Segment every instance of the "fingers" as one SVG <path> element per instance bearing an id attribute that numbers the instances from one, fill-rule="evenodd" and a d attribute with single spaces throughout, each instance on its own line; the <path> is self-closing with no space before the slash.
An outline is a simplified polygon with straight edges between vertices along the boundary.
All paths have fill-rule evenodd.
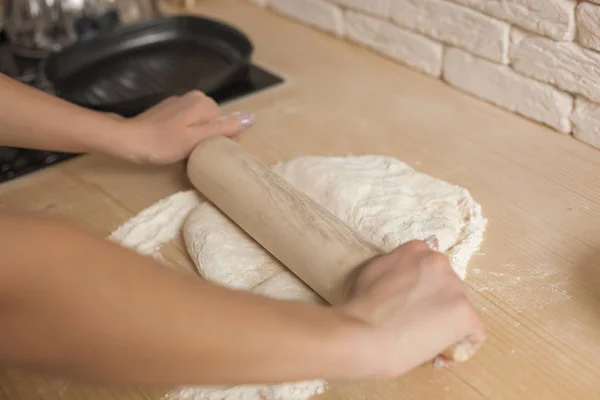
<path id="1" fill-rule="evenodd" d="M 144 117 L 146 118 L 158 115 L 162 113 L 167 110 L 175 104 L 180 100 L 180 96 L 170 96 L 141 113 L 138 117 Z"/>
<path id="2" fill-rule="evenodd" d="M 235 136 L 250 128 L 255 122 L 255 118 L 253 114 L 239 112 L 235 112 L 229 115 L 216 118 L 204 125 L 190 128 L 195 130 L 198 134 L 196 136 L 200 139 L 216 136 Z"/>
<path id="3" fill-rule="evenodd" d="M 393 258 L 395 263 L 399 265 L 411 265 L 420 270 L 424 270 L 425 275 L 430 275 L 437 272 L 451 271 L 452 269 L 448 258 L 445 254 L 438 251 L 439 246 L 438 241 L 435 235 L 432 235 L 423 240 L 415 240 L 405 243 L 397 248 L 390 254 Z"/>
<path id="4" fill-rule="evenodd" d="M 479 330 L 474 333 L 461 340 L 434 358 L 433 363 L 434 367 L 438 368 L 451 366 L 457 363 L 468 361 L 477 351 L 481 346 L 485 340 L 485 330 Z"/>
<path id="5" fill-rule="evenodd" d="M 418 240 L 414 240 L 404 243 L 397 247 L 392 251 L 388 254 L 384 255 L 384 257 L 389 257 L 398 260 L 408 257 L 420 257 L 424 254 L 430 253 L 431 249 L 429 245 L 424 241 Z"/>
<path id="6" fill-rule="evenodd" d="M 234 136 L 248 129 L 254 124 L 255 120 L 254 115 L 248 113 L 236 112 L 223 116 L 222 111 L 218 104 L 211 98 L 207 96 L 201 91 L 190 91 L 180 98 L 180 107 L 187 108 L 188 112 L 187 125 L 191 128 L 197 131 L 199 136 L 203 138 L 215 136 Z"/>
<path id="7" fill-rule="evenodd" d="M 190 91 L 180 98 L 180 104 L 177 106 L 182 110 L 186 110 L 186 124 L 191 126 L 196 125 L 204 124 L 222 115 L 222 111 L 218 104 L 211 98 L 199 91 Z"/>
<path id="8" fill-rule="evenodd" d="M 108 112 L 104 113 L 102 113 L 106 116 L 112 119 L 117 120 L 123 120 L 124 118 L 120 115 L 116 113 Z"/>
<path id="9" fill-rule="evenodd" d="M 460 280 L 454 273 L 450 274 L 452 270 L 450 262 L 439 250 L 439 244 L 436 236 L 432 235 L 421 241 L 409 242 L 415 257 L 419 258 L 420 272 L 430 283 L 431 289 L 438 292 L 448 291 L 452 297 L 446 300 L 449 307 L 454 309 L 454 312 L 448 315 L 454 315 L 454 322 L 463 321 L 460 325 L 462 326 L 462 332 L 457 332 L 457 342 L 435 358 L 434 363 L 435 367 L 449 366 L 459 362 L 464 362 L 471 358 L 481 346 L 486 338 L 486 333 L 482 318 L 479 313 L 473 305 Z M 430 251 L 436 252 L 431 253 L 424 249 L 425 244 Z"/>
<path id="10" fill-rule="evenodd" d="M 396 248 L 392 253 L 401 253 L 409 251 L 415 253 L 428 253 L 432 251 L 438 251 L 439 247 L 439 243 L 436 235 L 431 235 L 426 238 L 422 240 L 412 240 L 405 243 Z"/>
<path id="11" fill-rule="evenodd" d="M 452 318 L 447 323 L 449 327 L 459 328 L 454 334 L 455 343 L 433 359 L 433 364 L 436 367 L 446 367 L 469 360 L 477 351 L 481 347 L 487 336 L 483 320 L 479 312 L 477 311 L 467 293 L 463 293 L 453 297 L 453 300 L 448 300 L 448 306 L 454 311 L 448 314 Z"/>

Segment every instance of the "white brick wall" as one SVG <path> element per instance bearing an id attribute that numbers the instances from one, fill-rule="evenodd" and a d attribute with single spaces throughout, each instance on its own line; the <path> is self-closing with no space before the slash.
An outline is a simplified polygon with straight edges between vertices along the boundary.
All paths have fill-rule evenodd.
<path id="1" fill-rule="evenodd" d="M 389 17 L 392 0 L 372 0 L 368 1 L 360 0 L 331 0 L 333 2 L 351 9 L 375 16 L 383 18 Z"/>
<path id="2" fill-rule="evenodd" d="M 280 13 L 379 53 L 409 67 L 436 77 L 443 77 L 447 83 L 463 91 L 548 126 L 559 132 L 570 133 L 579 140 L 600 148 L 600 0 L 248 0 L 257 4 L 275 9 Z"/>
<path id="3" fill-rule="evenodd" d="M 388 22 L 356 12 L 346 11 L 346 31 L 349 40 L 376 50 L 409 66 L 435 76 L 440 76 L 442 65 L 442 45 L 421 35 L 402 29 Z"/>
<path id="4" fill-rule="evenodd" d="M 337 36 L 342 36 L 344 32 L 343 27 L 344 27 L 343 14 L 341 9 L 335 5 L 323 0 L 269 0 L 268 3 L 273 9 L 283 14 L 300 20 L 317 28 L 333 34 Z"/>
<path id="5" fill-rule="evenodd" d="M 480 11 L 488 15 L 510 23 L 535 33 L 557 40 L 572 40 L 575 32 L 574 13 L 576 2 L 575 0 L 450 0 L 452 1 L 472 8 Z"/>
<path id="6" fill-rule="evenodd" d="M 576 10 L 577 32 L 577 39 L 580 44 L 586 47 L 596 50 L 600 50 L 600 7 L 594 4 L 586 2 L 583 2 L 578 5 Z"/>
<path id="7" fill-rule="evenodd" d="M 502 107 L 537 121 L 551 126 L 561 132 L 568 133 L 572 129 L 569 118 L 572 108 L 573 100 L 571 96 L 560 91 L 552 86 L 529 79 L 517 73 L 508 67 L 478 58 L 466 52 L 455 49 L 448 49 L 445 54 L 443 75 L 444 79 L 452 85 Z"/>
<path id="8" fill-rule="evenodd" d="M 395 0 L 392 6 L 392 20 L 400 25 L 424 34 L 438 40 L 464 49 L 481 56 L 497 62 L 507 62 L 509 31 L 509 25 L 462 6 L 458 6 L 446 0 Z"/>
<path id="9" fill-rule="evenodd" d="M 575 108 L 572 115 L 573 129 L 574 136 L 578 139 L 595 147 L 600 148 L 600 105 L 596 103 L 593 103 L 582 98 L 577 98 L 575 104 Z"/>
<path id="10" fill-rule="evenodd" d="M 535 36 L 528 36 L 523 39 L 510 50 L 511 64 L 515 70 L 525 75 L 541 81 L 555 85 L 566 91 L 583 95 L 595 101 L 600 101 L 600 53 L 582 48 L 574 43 L 570 42 L 556 42 L 546 38 Z"/>

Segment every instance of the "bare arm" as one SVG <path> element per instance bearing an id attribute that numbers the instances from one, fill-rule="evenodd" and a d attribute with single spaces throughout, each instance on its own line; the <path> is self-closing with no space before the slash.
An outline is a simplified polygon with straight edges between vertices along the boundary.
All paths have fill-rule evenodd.
<path id="1" fill-rule="evenodd" d="M 172 163 L 184 159 L 203 138 L 219 135 L 230 136 L 239 134 L 253 123 L 252 115 L 241 113 L 223 116 L 222 111 L 214 101 L 200 92 L 194 91 L 180 97 L 169 98 L 134 118 L 127 119 L 82 108 L 0 74 L 0 146 L 6 146 L 80 153 L 103 153 L 129 160 L 162 164 Z"/>
<path id="2" fill-rule="evenodd" d="M 282 302 L 219 287 L 191 275 L 175 272 L 147 258 L 57 221 L 32 216 L 0 214 L 0 360 L 13 365 L 61 373 L 70 376 L 102 381 L 159 385 L 196 384 L 266 383 L 322 377 L 335 379 L 360 376 L 363 365 L 356 339 L 360 331 L 357 321 L 331 308 L 292 302 Z"/>
<path id="3" fill-rule="evenodd" d="M 0 122 L 0 145 L 6 146 L 52 150 L 71 152 L 99 152 L 114 153 L 113 149 L 129 145 L 120 134 L 119 121 L 104 114 L 85 109 L 23 84 L 4 75 L 0 74 Z"/>

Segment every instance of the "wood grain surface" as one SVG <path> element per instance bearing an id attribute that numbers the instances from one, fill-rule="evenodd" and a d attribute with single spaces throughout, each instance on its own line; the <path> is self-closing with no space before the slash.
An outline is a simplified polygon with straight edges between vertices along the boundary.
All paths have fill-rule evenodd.
<path id="1" fill-rule="evenodd" d="M 336 382 L 318 400 L 451 400 L 526 400 L 600 399 L 600 174 L 600 152 L 563 135 L 462 94 L 436 80 L 421 75 L 364 50 L 237 0 L 206 0 L 198 3 L 198 12 L 230 21 L 250 35 L 256 47 L 255 61 L 284 76 L 286 84 L 226 105 L 227 111 L 254 111 L 259 119 L 254 129 L 238 139 L 241 146 L 267 164 L 303 155 L 385 154 L 402 160 L 418 170 L 468 188 L 489 221 L 481 252 L 471 260 L 466 282 L 477 305 L 484 314 L 490 338 L 473 359 L 456 367 L 438 370 L 427 365 L 395 380 L 380 382 Z M 45 212 L 61 216 L 104 236 L 141 210 L 176 191 L 190 189 L 183 164 L 169 167 L 144 167 L 96 155 L 83 157 L 0 186 L 0 207 Z M 0 372 L 0 399 L 157 400 L 169 389 L 116 388 L 83 384 L 9 370 Z M 167 266 L 193 270 L 180 237 L 162 249 Z"/>

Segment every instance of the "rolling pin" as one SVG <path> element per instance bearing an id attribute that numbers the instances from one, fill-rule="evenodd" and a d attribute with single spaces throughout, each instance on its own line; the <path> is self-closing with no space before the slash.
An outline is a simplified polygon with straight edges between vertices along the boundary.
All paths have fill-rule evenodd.
<path id="1" fill-rule="evenodd" d="M 359 266 L 384 253 L 381 249 L 366 240 L 338 218 L 302 192 L 291 185 L 232 140 L 224 137 L 215 137 L 202 141 L 190 155 L 187 165 L 187 174 L 192 184 L 214 205 L 331 305 L 339 305 L 345 301 L 349 289 L 350 275 Z M 473 352 L 468 342 L 460 342 L 445 351 L 441 356 L 450 361 L 466 361 Z"/>

